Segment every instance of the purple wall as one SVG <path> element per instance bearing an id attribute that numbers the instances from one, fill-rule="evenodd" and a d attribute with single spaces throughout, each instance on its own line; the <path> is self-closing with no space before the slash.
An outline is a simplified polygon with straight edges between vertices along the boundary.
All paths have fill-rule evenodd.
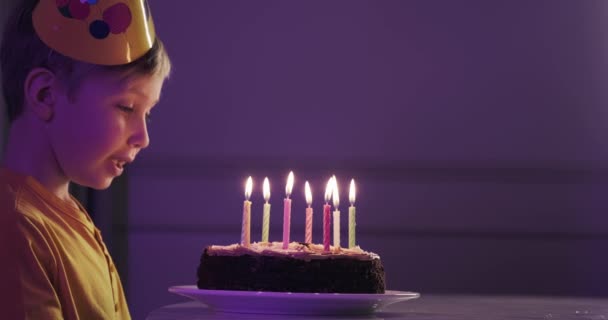
<path id="1" fill-rule="evenodd" d="M 348 179 L 357 178 L 360 245 L 381 255 L 387 268 L 389 289 L 435 292 L 608 295 L 607 286 L 599 286 L 608 267 L 605 250 L 608 246 L 608 220 L 604 195 L 607 187 L 608 137 L 608 1 L 371 1 L 348 0 L 316 1 L 150 1 L 157 28 L 173 59 L 174 72 L 153 115 L 150 131 L 152 145 L 129 171 L 129 215 L 128 296 L 135 318 L 142 318 L 155 307 L 184 299 L 167 293 L 167 286 L 195 283 L 195 271 L 203 246 L 239 242 L 243 184 L 248 174 L 255 178 L 252 237 L 258 240 L 261 226 L 261 182 L 265 175 L 271 177 L 272 197 L 271 239 L 280 240 L 282 198 L 287 172 L 295 170 L 293 235 L 301 238 L 304 217 L 303 182 L 310 179 L 315 199 L 315 241 L 320 241 L 321 198 L 326 179 L 335 172 L 341 181 L 342 211 L 346 212 Z"/>

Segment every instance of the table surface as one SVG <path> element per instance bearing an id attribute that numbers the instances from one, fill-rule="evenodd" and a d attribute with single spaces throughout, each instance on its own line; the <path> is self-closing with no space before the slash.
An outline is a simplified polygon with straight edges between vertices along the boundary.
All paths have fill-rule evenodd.
<path id="1" fill-rule="evenodd" d="M 390 305 L 383 309 L 367 315 L 353 316 L 298 316 L 215 312 L 202 303 L 196 301 L 192 301 L 164 306 L 150 313 L 145 320 L 158 320 L 173 319 L 177 320 L 204 319 L 297 319 L 301 320 L 312 319 L 406 319 L 429 320 L 448 320 L 465 319 L 469 320 L 518 319 L 545 319 L 608 320 L 608 298 L 549 297 L 527 296 L 483 296 L 461 295 L 428 295 L 422 294 L 420 298 Z"/>

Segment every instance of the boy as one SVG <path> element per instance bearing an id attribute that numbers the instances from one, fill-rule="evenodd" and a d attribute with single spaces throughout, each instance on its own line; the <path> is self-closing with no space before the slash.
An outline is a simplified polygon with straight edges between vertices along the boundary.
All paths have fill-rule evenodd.
<path id="1" fill-rule="evenodd" d="M 151 110 L 158 101 L 163 83 L 170 70 L 170 61 L 159 39 L 155 37 L 154 29 L 147 4 L 140 0 L 20 0 L 19 4 L 6 25 L 0 53 L 3 90 L 11 126 L 0 173 L 0 214 L 17 216 L 17 258 L 24 309 L 27 319 L 130 319 L 122 286 L 115 267 L 98 230 L 83 207 L 67 192 L 71 182 L 97 189 L 107 188 L 140 151 L 148 146 L 147 120 Z"/>
<path id="2" fill-rule="evenodd" d="M 24 311 L 21 293 L 20 276 L 16 260 L 17 254 L 15 246 L 17 225 L 15 215 L 8 212 L 0 212 L 0 305 L 0 310 L 2 310 L 2 319 L 24 319 Z M 0 199 L 1 204 L 4 199 Z"/>

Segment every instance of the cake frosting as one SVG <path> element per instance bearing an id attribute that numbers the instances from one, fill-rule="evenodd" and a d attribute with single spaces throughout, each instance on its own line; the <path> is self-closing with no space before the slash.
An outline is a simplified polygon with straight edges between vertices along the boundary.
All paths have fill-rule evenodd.
<path id="1" fill-rule="evenodd" d="M 336 258 L 349 258 L 361 260 L 366 260 L 379 259 L 380 257 L 375 253 L 362 250 L 359 246 L 352 248 L 345 248 L 330 246 L 330 251 L 324 251 L 323 245 L 294 242 L 289 243 L 288 248 L 283 250 L 283 242 L 255 242 L 246 247 L 239 244 L 233 244 L 224 246 L 216 245 L 209 246 L 207 249 L 208 255 L 223 255 L 227 256 L 250 255 L 257 255 L 281 257 L 289 257 L 306 260 Z"/>

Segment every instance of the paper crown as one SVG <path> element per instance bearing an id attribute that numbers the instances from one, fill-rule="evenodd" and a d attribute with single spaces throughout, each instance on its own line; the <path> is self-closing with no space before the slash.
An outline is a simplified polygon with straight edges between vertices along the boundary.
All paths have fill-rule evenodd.
<path id="1" fill-rule="evenodd" d="M 129 63 L 144 55 L 152 46 L 155 40 L 155 31 L 147 0 L 40 0 L 33 12 L 32 16 L 34 28 L 42 41 L 52 49 L 64 55 L 74 59 L 90 63 L 104 65 L 117 65 Z"/>

